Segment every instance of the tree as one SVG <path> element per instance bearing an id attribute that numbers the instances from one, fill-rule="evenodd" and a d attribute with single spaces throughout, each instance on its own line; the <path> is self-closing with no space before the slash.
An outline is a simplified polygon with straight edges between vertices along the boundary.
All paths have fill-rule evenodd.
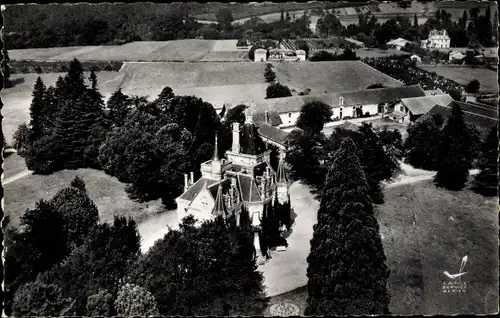
<path id="1" fill-rule="evenodd" d="M 107 223 L 99 224 L 86 238 L 84 244 L 74 249 L 66 259 L 41 275 L 40 280 L 57 283 L 61 288 L 62 294 L 75 300 L 75 311 L 77 315 L 85 315 L 89 297 L 97 293 L 101 290 L 107 290 L 113 297 L 117 296 L 119 284 L 123 281 L 130 270 L 129 268 L 137 259 L 140 253 L 140 237 L 134 220 L 116 216 L 112 224 Z"/>
<path id="2" fill-rule="evenodd" d="M 284 11 L 285 10 L 281 9 L 280 14 L 280 21 L 283 22 L 284 20 Z"/>
<path id="3" fill-rule="evenodd" d="M 393 162 L 397 162 L 397 160 L 401 160 L 403 156 L 404 151 L 404 147 L 401 133 L 396 129 L 390 131 L 386 125 L 377 133 L 384 148 L 384 149 L 388 156 L 392 158 Z"/>
<path id="4" fill-rule="evenodd" d="M 64 84 L 62 94 L 66 97 L 70 99 L 76 99 L 82 97 L 87 92 L 87 88 L 85 84 L 84 78 L 83 67 L 80 61 L 75 58 L 75 59 L 71 61 L 69 67 L 68 72 L 64 78 Z"/>
<path id="5" fill-rule="evenodd" d="M 333 114 L 332 110 L 330 106 L 324 103 L 317 101 L 311 101 L 303 105 L 296 123 L 297 127 L 310 132 L 316 134 L 320 133 L 323 129 L 325 124 L 331 121 Z"/>
<path id="6" fill-rule="evenodd" d="M 18 316 L 69 316 L 73 315 L 72 312 L 73 301 L 70 299 L 63 299 L 59 286 L 52 284 L 45 284 L 37 281 L 28 283 L 20 287 L 16 293 L 13 304 L 13 315 Z"/>
<path id="7" fill-rule="evenodd" d="M 463 119 L 463 112 L 456 103 L 452 109 L 452 113 L 444 127 L 440 139 L 437 155 L 438 170 L 434 178 L 436 185 L 440 187 L 444 187 L 449 190 L 459 190 L 463 188 L 467 179 L 473 158 L 471 150 L 473 147 L 471 135 L 469 130 Z"/>
<path id="8" fill-rule="evenodd" d="M 413 28 L 418 28 L 419 24 L 418 25 L 418 20 L 416 15 L 415 13 L 414 18 Z"/>
<path id="9" fill-rule="evenodd" d="M 86 316 L 102 316 L 107 317 L 114 316 L 116 311 L 115 310 L 113 300 L 113 296 L 102 288 L 99 292 L 88 297 L 86 308 Z"/>
<path id="10" fill-rule="evenodd" d="M 31 131 L 28 127 L 26 123 L 21 123 L 18 127 L 14 134 L 13 139 L 13 148 L 17 150 L 18 154 L 22 157 L 24 157 L 25 150 L 29 147 L 30 147 L 30 135 Z"/>
<path id="11" fill-rule="evenodd" d="M 436 170 L 438 162 L 437 159 L 437 155 L 438 147 L 441 136 L 440 126 L 437 125 L 434 119 L 427 119 L 412 125 L 408 129 L 408 136 L 404 143 L 405 152 L 408 163 L 417 168 L 428 170 Z"/>
<path id="12" fill-rule="evenodd" d="M 82 191 L 86 192 L 86 188 L 85 183 L 81 177 L 77 175 L 71 182 L 71 187 L 75 188 Z"/>
<path id="13" fill-rule="evenodd" d="M 498 179 L 498 143 L 497 128 L 495 125 L 489 132 L 486 138 L 481 145 L 481 153 L 479 163 L 478 165 L 480 170 L 479 174 L 475 177 L 474 184 L 474 189 L 476 192 L 486 196 L 493 196 L 497 195 L 498 188 L 499 184 Z"/>
<path id="14" fill-rule="evenodd" d="M 151 28 L 152 38 L 155 41 L 165 41 L 174 40 L 178 39 L 180 33 L 184 28 L 184 23 L 181 16 L 172 12 L 169 13 L 158 18 Z"/>
<path id="15" fill-rule="evenodd" d="M 30 137 L 32 137 L 31 143 L 44 135 L 46 131 L 45 129 L 45 117 L 46 111 L 45 107 L 46 97 L 46 88 L 41 78 L 42 77 L 38 77 L 35 83 L 32 95 L 32 101 L 30 107 L 30 112 L 31 122 L 30 120 L 31 132 Z"/>
<path id="16" fill-rule="evenodd" d="M 232 23 L 234 19 L 231 10 L 227 8 L 224 8 L 219 10 L 216 14 L 216 18 L 219 24 L 223 30 L 230 30 L 231 28 L 231 23 Z"/>
<path id="17" fill-rule="evenodd" d="M 288 97 L 293 95 L 288 87 L 279 83 L 275 83 L 270 85 L 269 85 L 266 90 L 266 99 L 273 98 Z"/>
<path id="18" fill-rule="evenodd" d="M 266 67 L 264 72 L 264 76 L 267 82 L 272 83 L 276 79 L 276 75 L 272 68 L 272 66 L 269 62 L 267 65 L 266 63 Z"/>
<path id="19" fill-rule="evenodd" d="M 255 249 L 253 245 L 253 233 L 250 226 L 236 226 L 233 217 L 224 220 L 221 216 L 214 220 L 206 221 L 196 226 L 194 217 L 190 216 L 183 219 L 178 230 L 171 230 L 144 255 L 134 267 L 131 279 L 131 283 L 141 286 L 150 291 L 156 299 L 160 315 L 213 315 L 220 316 L 229 311 L 231 315 L 260 315 L 267 303 L 263 299 L 262 274 L 258 272 L 254 257 Z"/>
<path id="20" fill-rule="evenodd" d="M 374 83 L 376 84 L 371 84 L 371 85 L 366 88 L 368 89 L 372 89 L 385 88 L 385 86 L 381 83 Z"/>
<path id="21" fill-rule="evenodd" d="M 111 95 L 107 102 L 107 107 L 109 111 L 108 116 L 109 120 L 113 123 L 116 128 L 123 125 L 127 117 L 130 113 L 133 106 L 132 101 L 130 97 L 122 93 L 121 88 L 120 88 Z"/>
<path id="22" fill-rule="evenodd" d="M 318 222 L 314 227 L 314 233 L 311 242 L 311 250 L 307 259 L 308 297 L 305 315 L 326 315 L 330 316 L 387 314 L 390 298 L 386 287 L 390 271 L 387 266 L 377 221 L 374 215 L 373 206 L 369 193 L 369 188 L 360 163 L 356 155 L 355 145 L 352 140 L 345 139 L 334 156 L 333 163 L 327 174 L 318 214 Z"/>
<path id="23" fill-rule="evenodd" d="M 467 84 L 466 88 L 466 92 L 469 93 L 478 93 L 480 88 L 480 82 L 476 79 L 474 79 Z"/>
<path id="24" fill-rule="evenodd" d="M 118 315 L 127 317 L 136 316 L 157 316 L 158 312 L 155 298 L 148 290 L 136 285 L 127 283 L 120 288 L 115 303 L 116 310 Z"/>

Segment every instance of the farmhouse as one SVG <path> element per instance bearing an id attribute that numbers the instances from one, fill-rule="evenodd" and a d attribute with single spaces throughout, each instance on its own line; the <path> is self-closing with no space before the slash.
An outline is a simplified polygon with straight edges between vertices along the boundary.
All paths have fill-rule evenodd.
<path id="1" fill-rule="evenodd" d="M 241 128 L 239 123 L 233 123 L 233 129 L 232 134 L 233 138 L 232 149 L 225 154 L 226 158 L 219 158 L 216 149 L 211 160 L 202 163 L 201 168 L 202 177 L 195 182 L 193 171 L 190 175 L 190 180 L 185 173 L 185 184 L 184 193 L 176 199 L 178 205 L 177 214 L 179 222 L 188 215 L 192 215 L 201 222 L 220 215 L 224 217 L 234 215 L 239 226 L 240 220 L 243 205 L 248 212 L 253 226 L 259 227 L 265 203 L 269 202 L 276 194 L 281 204 L 288 201 L 288 186 L 284 169 L 284 152 L 281 153 L 277 173 L 271 168 L 270 157 L 271 150 L 267 150 L 262 141 L 254 134 L 256 127 L 252 121 L 251 116 L 247 116 L 247 121 Z M 260 252 L 259 235 L 258 229 L 254 234 L 254 242 L 259 262 L 263 260 Z M 215 146 L 217 150 L 217 136 Z"/>
<path id="2" fill-rule="evenodd" d="M 268 99 L 239 103 L 249 106 L 248 110 L 249 114 L 267 112 L 275 112 L 280 115 L 281 123 L 277 126 L 281 128 L 295 126 L 297 120 L 299 116 L 302 106 L 308 102 L 315 101 L 319 101 L 331 106 L 333 113 L 332 119 L 337 120 L 376 115 L 384 113 L 390 105 L 400 101 L 403 98 L 426 96 L 420 85 L 412 85 L 410 86 L 394 87 L 343 92 L 314 95 L 293 96 L 289 97 Z"/>
<path id="3" fill-rule="evenodd" d="M 441 95 L 435 95 L 419 97 L 407 98 L 403 98 L 400 102 L 395 104 L 384 116 L 400 122 L 408 123 L 413 122 L 421 116 L 425 114 L 431 110 L 435 105 L 441 105 L 445 106 L 451 103 L 453 100 L 450 95 L 446 94 Z"/>
<path id="4" fill-rule="evenodd" d="M 254 61 L 257 62 L 263 62 L 267 61 L 267 52 L 265 49 L 259 48 L 254 51 Z"/>
<path id="5" fill-rule="evenodd" d="M 421 47 L 425 49 L 426 48 L 430 49 L 439 48 L 450 48 L 450 38 L 447 33 L 446 30 L 439 30 L 435 29 L 430 32 L 427 40 L 422 40 L 421 43 Z"/>
<path id="6" fill-rule="evenodd" d="M 450 116 L 453 105 L 459 105 L 465 115 L 463 117 L 465 122 L 478 129 L 481 138 L 484 139 L 488 134 L 490 129 L 498 125 L 498 111 L 495 106 L 491 106 L 477 103 L 468 103 L 456 101 L 452 101 L 449 105 L 436 105 L 425 114 L 416 120 L 416 122 L 420 122 L 430 118 L 436 115 L 441 115 L 445 120 Z"/>
<path id="7" fill-rule="evenodd" d="M 392 40 L 386 43 L 390 47 L 397 48 L 395 49 L 400 50 L 406 46 L 406 44 L 411 43 L 411 41 L 409 41 L 403 38 L 400 38 Z"/>

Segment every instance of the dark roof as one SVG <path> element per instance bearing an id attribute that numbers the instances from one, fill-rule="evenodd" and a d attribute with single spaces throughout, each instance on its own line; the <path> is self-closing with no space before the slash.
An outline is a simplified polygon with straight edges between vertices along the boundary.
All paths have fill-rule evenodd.
<path id="1" fill-rule="evenodd" d="M 469 104 L 465 103 L 458 102 L 462 109 L 464 113 L 464 121 L 469 124 L 477 128 L 482 138 L 486 137 L 490 129 L 498 124 L 498 112 L 492 111 L 488 114 L 492 116 L 490 117 L 484 114 L 488 113 L 484 109 L 479 112 L 473 107 L 469 108 L 471 104 L 462 106 L 462 104 Z M 437 114 L 441 115 L 445 119 L 451 115 L 452 108 L 451 106 L 453 103 L 448 106 L 444 106 L 438 105 L 434 106 L 431 110 L 419 118 L 416 122 L 420 122 L 428 119 Z"/>
<path id="2" fill-rule="evenodd" d="M 240 189 L 239 188 L 242 198 L 242 200 L 246 202 L 257 202 L 261 201 L 260 192 L 254 178 L 253 178 L 249 175 L 247 175 L 237 174 L 237 178 Z"/>
<path id="3" fill-rule="evenodd" d="M 498 120 L 498 109 L 494 106 L 487 105 L 476 103 L 471 103 L 456 101 L 454 101 L 448 105 L 453 108 L 453 105 L 458 105 L 465 112 L 470 112 L 475 114 L 493 118 L 497 120 Z"/>
<path id="4" fill-rule="evenodd" d="M 214 183 L 208 187 L 208 189 L 211 194 L 214 198 L 216 198 L 218 190 L 219 184 L 223 185 L 222 186 L 222 193 L 225 194 L 228 192 L 231 185 L 231 181 L 229 179 L 225 179 L 220 182 L 219 182 Z"/>
<path id="5" fill-rule="evenodd" d="M 313 101 L 319 101 L 329 105 L 335 108 L 339 107 L 339 97 L 344 97 L 344 106 L 348 106 L 372 104 L 384 103 L 411 97 L 421 97 L 426 95 L 420 85 L 409 85 L 411 86 L 391 87 L 376 89 L 370 89 L 326 94 L 294 96 L 288 97 L 268 99 L 250 102 L 249 111 L 254 112 L 275 111 L 279 113 L 299 112 L 304 104 Z"/>
<path id="6" fill-rule="evenodd" d="M 205 178 L 201 178 L 193 184 L 189 189 L 180 196 L 180 200 L 181 199 L 192 201 L 196 196 L 203 188 L 205 185 L 205 181 L 207 185 L 207 187 L 209 187 L 218 182 L 215 180 L 213 180 Z M 215 187 L 215 192 L 217 188 L 218 187 Z M 215 198 L 217 196 L 214 196 L 214 200 Z"/>
<path id="7" fill-rule="evenodd" d="M 420 115 L 424 114 L 430 110 L 430 109 L 436 105 L 441 105 L 446 106 L 450 104 L 453 100 L 451 96 L 447 94 L 441 95 L 435 95 L 419 97 L 407 98 L 402 99 L 401 101 L 410 111 L 414 115 Z"/>
<path id="8" fill-rule="evenodd" d="M 279 114 L 275 111 L 271 110 L 267 112 L 270 123 L 269 124 L 273 126 L 278 126 L 282 124 L 283 123 Z M 266 112 L 264 111 L 258 111 L 254 113 L 252 113 L 252 119 L 255 124 L 264 123 L 266 122 Z"/>
<path id="9" fill-rule="evenodd" d="M 259 123 L 258 131 L 261 136 L 271 140 L 282 145 L 285 145 L 285 143 L 289 135 L 289 132 L 287 132 L 281 129 L 277 128 L 265 123 L 261 123 L 260 125 Z"/>
<path id="10" fill-rule="evenodd" d="M 253 124 L 249 124 L 245 123 L 241 128 L 240 139 L 240 149 L 241 153 L 245 154 L 256 155 L 263 153 L 266 149 L 265 145 L 258 133 L 257 127 Z"/>

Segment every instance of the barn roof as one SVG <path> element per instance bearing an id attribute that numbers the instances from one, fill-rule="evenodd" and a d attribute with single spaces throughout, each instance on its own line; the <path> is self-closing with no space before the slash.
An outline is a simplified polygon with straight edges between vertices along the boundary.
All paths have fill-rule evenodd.
<path id="1" fill-rule="evenodd" d="M 270 121 L 269 124 L 273 126 L 278 126 L 282 124 L 283 123 L 280 116 L 279 116 L 278 112 L 270 110 L 267 113 L 269 121 Z M 266 112 L 264 111 L 257 111 L 253 113 L 252 114 L 252 118 L 253 122 L 257 125 L 261 123 L 265 123 L 266 121 Z"/>
<path id="2" fill-rule="evenodd" d="M 372 104 L 384 103 L 394 101 L 398 101 L 404 98 L 426 96 L 420 85 L 412 85 L 410 86 L 392 87 L 376 89 L 371 89 L 346 92 L 324 94 L 296 96 L 268 99 L 251 102 L 249 109 L 251 113 L 255 112 L 274 111 L 278 113 L 299 112 L 304 104 L 313 101 L 319 101 L 329 105 L 335 108 L 339 107 L 339 97 L 344 97 L 344 106 L 348 106 Z"/>
<path id="3" fill-rule="evenodd" d="M 436 105 L 441 105 L 446 106 L 452 102 L 453 98 L 447 94 L 437 95 L 419 97 L 409 98 L 405 98 L 400 101 L 410 110 L 413 115 L 421 115 L 426 113 Z"/>

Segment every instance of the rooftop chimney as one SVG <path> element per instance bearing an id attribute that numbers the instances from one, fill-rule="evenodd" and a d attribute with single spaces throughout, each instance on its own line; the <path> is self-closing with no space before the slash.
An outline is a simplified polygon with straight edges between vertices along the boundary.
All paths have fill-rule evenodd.
<path id="1" fill-rule="evenodd" d="M 232 152 L 237 153 L 241 152 L 240 151 L 240 134 L 239 123 L 235 122 L 234 124 L 233 122 L 233 130 L 232 134 L 233 139 L 232 144 Z"/>
<path id="2" fill-rule="evenodd" d="M 194 172 L 190 172 L 191 185 L 194 184 Z"/>
<path id="3" fill-rule="evenodd" d="M 266 109 L 265 114 L 265 123 L 268 124 L 270 123 L 269 117 L 269 113 Z"/>
<path id="4" fill-rule="evenodd" d="M 187 190 L 189 187 L 188 179 L 188 175 L 186 174 L 184 174 L 184 191 L 188 191 Z"/>

